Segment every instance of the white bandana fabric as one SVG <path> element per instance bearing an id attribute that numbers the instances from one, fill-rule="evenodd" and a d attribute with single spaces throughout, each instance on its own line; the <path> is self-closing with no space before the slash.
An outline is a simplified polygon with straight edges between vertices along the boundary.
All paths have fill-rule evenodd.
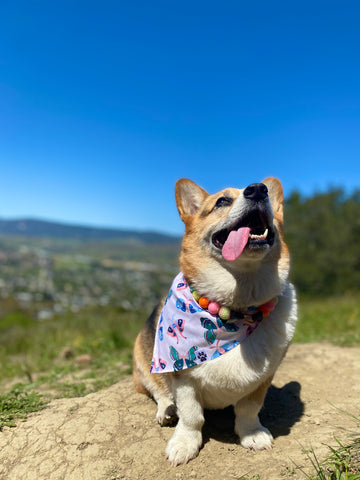
<path id="1" fill-rule="evenodd" d="M 261 320 L 256 320 L 247 314 L 243 318 L 225 322 L 219 316 L 213 315 L 200 307 L 193 297 L 189 286 L 181 272 L 175 277 L 158 321 L 156 332 L 153 356 L 150 373 L 163 373 L 177 371 L 196 366 L 216 358 L 224 354 L 236 346 L 249 336 L 259 324 Z"/>

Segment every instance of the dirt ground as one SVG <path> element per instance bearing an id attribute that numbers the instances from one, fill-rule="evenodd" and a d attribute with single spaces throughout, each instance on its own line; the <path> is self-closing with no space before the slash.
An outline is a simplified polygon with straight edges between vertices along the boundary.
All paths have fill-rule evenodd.
<path id="1" fill-rule="evenodd" d="M 5 428 L 0 434 L 0 480 L 115 480 L 124 479 L 159 480 L 204 479 L 235 480 L 244 476 L 248 479 L 306 479 L 300 467 L 308 471 L 311 463 L 305 450 L 313 448 L 318 458 L 323 460 L 329 453 L 327 445 L 335 445 L 335 437 L 345 442 L 349 442 L 351 433 L 360 435 L 358 424 L 338 408 L 360 418 L 360 349 L 337 347 L 323 344 L 292 345 L 277 373 L 268 394 L 262 414 L 262 421 L 271 431 L 275 439 L 272 451 L 253 452 L 242 449 L 233 432 L 233 412 L 229 409 L 219 412 L 208 412 L 204 433 L 204 444 L 198 457 L 185 465 L 174 468 L 169 465 L 164 455 L 165 446 L 174 428 L 161 428 L 155 421 L 155 404 L 145 396 L 134 392 L 131 377 L 126 378 L 108 389 L 80 398 L 55 400 L 44 410 L 34 414 L 15 428 Z"/>

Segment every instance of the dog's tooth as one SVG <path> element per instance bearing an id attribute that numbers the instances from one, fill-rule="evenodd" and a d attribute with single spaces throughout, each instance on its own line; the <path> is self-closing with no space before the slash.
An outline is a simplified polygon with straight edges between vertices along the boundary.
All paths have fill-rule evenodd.
<path id="1" fill-rule="evenodd" d="M 249 237 L 253 239 L 261 239 L 263 240 L 267 238 L 268 234 L 268 229 L 266 229 L 264 233 L 262 235 L 258 235 L 252 234 L 250 233 Z"/>

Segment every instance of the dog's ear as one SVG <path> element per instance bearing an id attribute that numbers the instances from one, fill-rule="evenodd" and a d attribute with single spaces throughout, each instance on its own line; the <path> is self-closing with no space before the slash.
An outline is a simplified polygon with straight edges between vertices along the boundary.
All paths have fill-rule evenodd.
<path id="1" fill-rule="evenodd" d="M 181 218 L 185 223 L 189 218 L 196 214 L 201 205 L 204 200 L 208 195 L 208 193 L 194 182 L 188 179 L 181 179 L 176 182 L 175 189 L 175 194 L 177 207 Z"/>
<path id="2" fill-rule="evenodd" d="M 268 190 L 269 197 L 274 213 L 278 213 L 283 219 L 283 190 L 281 182 L 276 178 L 272 177 L 268 177 L 262 182 L 267 186 Z"/>

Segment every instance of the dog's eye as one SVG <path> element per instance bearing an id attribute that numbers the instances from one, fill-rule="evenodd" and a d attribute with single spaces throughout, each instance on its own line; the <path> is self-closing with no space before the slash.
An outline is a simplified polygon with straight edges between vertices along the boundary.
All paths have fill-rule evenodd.
<path id="1" fill-rule="evenodd" d="M 215 207 L 220 207 L 229 206 L 233 203 L 233 199 L 232 199 L 228 197 L 220 197 L 216 202 Z"/>

